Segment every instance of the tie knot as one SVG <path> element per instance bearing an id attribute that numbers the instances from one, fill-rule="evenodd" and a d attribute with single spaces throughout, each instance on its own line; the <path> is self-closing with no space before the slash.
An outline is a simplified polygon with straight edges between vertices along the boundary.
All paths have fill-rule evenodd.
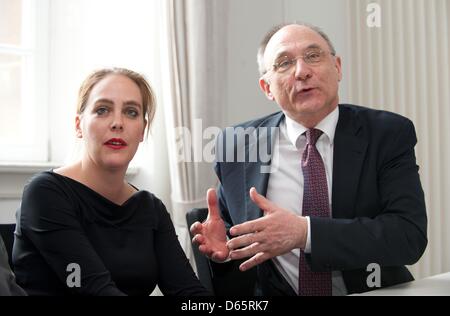
<path id="1" fill-rule="evenodd" d="M 317 129 L 308 129 L 306 132 L 307 145 L 308 144 L 314 146 L 315 146 L 316 143 L 318 139 L 322 134 L 323 132 Z"/>

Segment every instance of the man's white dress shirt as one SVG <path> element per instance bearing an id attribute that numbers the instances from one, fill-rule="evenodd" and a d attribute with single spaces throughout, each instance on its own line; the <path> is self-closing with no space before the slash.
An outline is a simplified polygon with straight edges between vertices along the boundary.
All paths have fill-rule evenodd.
<path id="1" fill-rule="evenodd" d="M 306 137 L 304 134 L 308 129 L 285 115 L 285 119 L 281 122 L 280 127 L 279 136 L 275 141 L 267 192 L 266 197 L 277 205 L 293 212 L 301 216 L 302 212 L 304 181 L 301 165 L 301 160 L 303 152 L 306 146 Z M 336 109 L 321 121 L 315 128 L 321 130 L 323 133 L 317 141 L 316 146 L 323 160 L 326 172 L 331 214 L 332 212 L 332 195 L 333 153 L 334 138 L 339 115 L 339 110 L 337 106 Z M 300 254 L 300 249 L 295 249 L 284 255 L 273 258 L 275 265 L 294 290 L 298 293 L 299 256 Z M 347 291 L 340 271 L 333 271 L 332 275 L 333 295 L 346 295 Z M 309 217 L 306 217 L 308 222 L 308 230 L 307 241 L 305 249 L 306 253 L 313 253 L 315 249 L 311 249 L 311 233 Z"/>

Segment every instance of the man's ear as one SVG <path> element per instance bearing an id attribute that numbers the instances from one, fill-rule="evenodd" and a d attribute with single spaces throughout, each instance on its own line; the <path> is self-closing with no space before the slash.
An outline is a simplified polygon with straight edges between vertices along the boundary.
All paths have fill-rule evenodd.
<path id="1" fill-rule="evenodd" d="M 336 64 L 336 67 L 338 75 L 338 81 L 340 82 L 342 79 L 342 65 L 341 58 L 338 56 L 336 56 L 336 62 L 335 60 Z"/>
<path id="2" fill-rule="evenodd" d="M 270 85 L 264 77 L 265 76 L 261 77 L 259 81 L 260 87 L 261 89 L 269 100 L 273 101 L 275 100 L 273 95 L 270 89 Z"/>
<path id="3" fill-rule="evenodd" d="M 81 139 L 83 137 L 82 134 L 81 125 L 80 127 L 81 123 L 81 118 L 79 114 L 77 114 L 75 118 L 75 125 L 76 133 L 76 137 Z"/>

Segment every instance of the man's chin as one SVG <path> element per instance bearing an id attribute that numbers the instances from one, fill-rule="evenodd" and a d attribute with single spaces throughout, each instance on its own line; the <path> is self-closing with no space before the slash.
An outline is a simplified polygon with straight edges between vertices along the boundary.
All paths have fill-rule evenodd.
<path id="1" fill-rule="evenodd" d="M 306 116 L 315 115 L 323 111 L 324 105 L 320 103 L 316 102 L 304 102 L 300 104 L 296 103 L 294 110 L 297 115 L 302 115 Z"/>

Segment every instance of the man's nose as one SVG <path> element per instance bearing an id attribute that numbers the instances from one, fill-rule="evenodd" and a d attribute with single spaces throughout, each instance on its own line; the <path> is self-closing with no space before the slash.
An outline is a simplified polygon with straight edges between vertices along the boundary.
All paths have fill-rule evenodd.
<path id="1" fill-rule="evenodd" d="M 312 70 L 309 64 L 306 63 L 303 59 L 304 58 L 298 58 L 295 65 L 295 78 L 298 80 L 303 81 L 309 79 L 312 75 Z"/>

